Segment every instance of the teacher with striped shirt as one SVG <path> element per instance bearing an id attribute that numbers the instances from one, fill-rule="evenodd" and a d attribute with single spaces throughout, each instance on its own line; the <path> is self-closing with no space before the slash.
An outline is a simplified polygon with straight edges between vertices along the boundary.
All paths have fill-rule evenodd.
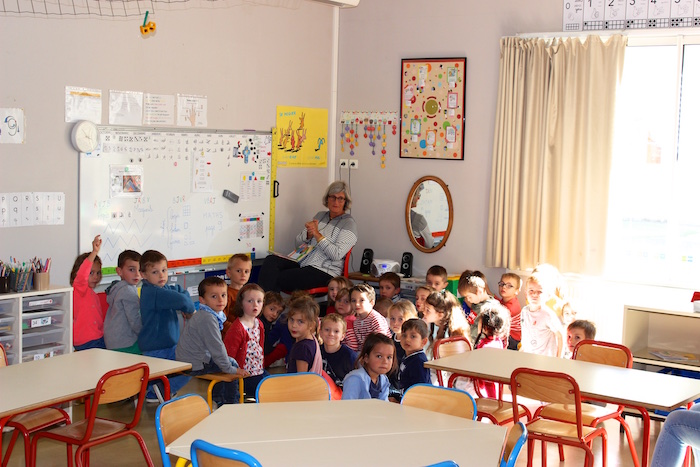
<path id="1" fill-rule="evenodd" d="M 357 227 L 354 219 L 346 212 L 352 206 L 347 184 L 343 181 L 335 181 L 329 185 L 323 197 L 323 204 L 329 210 L 319 211 L 311 221 L 305 222 L 305 228 L 295 237 L 296 248 L 305 243 L 314 248 L 298 262 L 276 255 L 270 255 L 266 257 L 259 275 L 258 284 L 266 291 L 294 291 L 326 286 L 332 278 L 342 274 L 345 256 L 357 242 Z"/>

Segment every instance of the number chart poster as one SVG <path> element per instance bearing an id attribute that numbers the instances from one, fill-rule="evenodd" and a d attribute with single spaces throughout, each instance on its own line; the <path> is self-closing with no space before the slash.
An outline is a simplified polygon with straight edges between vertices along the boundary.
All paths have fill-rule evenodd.
<path id="1" fill-rule="evenodd" d="M 400 158 L 437 159 L 464 160 L 465 94 L 466 82 L 466 57 L 456 58 L 424 59 L 403 59 L 401 66 L 401 123 Z"/>
<path id="2" fill-rule="evenodd" d="M 327 109 L 278 106 L 277 111 L 276 125 L 278 137 L 275 149 L 279 166 L 292 167 L 317 167 L 321 168 L 327 166 L 327 153 L 328 113 Z"/>

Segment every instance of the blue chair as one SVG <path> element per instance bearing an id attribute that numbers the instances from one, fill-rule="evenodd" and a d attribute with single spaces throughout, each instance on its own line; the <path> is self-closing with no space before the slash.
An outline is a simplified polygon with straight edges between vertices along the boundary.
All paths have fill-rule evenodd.
<path id="1" fill-rule="evenodd" d="M 238 450 L 225 448 L 212 444 L 200 439 L 196 439 L 191 446 L 191 458 L 193 467 L 206 466 L 214 465 L 218 466 L 229 465 L 224 460 L 232 460 L 231 465 L 239 465 L 236 463 L 242 463 L 251 467 L 262 467 L 259 461 L 252 456 L 244 452 Z"/>
<path id="2" fill-rule="evenodd" d="M 323 377 L 315 373 L 307 372 L 299 372 L 301 373 L 277 374 L 269 375 L 261 380 L 256 391 L 256 400 L 258 403 L 277 402 L 289 402 L 330 400 L 330 392 L 329 385 Z"/>
<path id="3" fill-rule="evenodd" d="M 501 461 L 500 467 L 514 467 L 520 452 L 527 439 L 528 433 L 527 429 L 522 422 L 517 422 L 510 430 L 506 442 L 505 447 Z"/>
<path id="4" fill-rule="evenodd" d="M 425 467 L 459 467 L 459 465 L 453 461 L 449 460 L 445 461 L 443 461 L 438 463 L 427 466 Z"/>
<path id="5" fill-rule="evenodd" d="M 445 388 L 422 383 L 412 385 L 405 393 L 400 404 L 469 419 L 476 420 L 477 412 L 476 402 L 471 395 L 464 391 L 452 388 Z"/>
<path id="6" fill-rule="evenodd" d="M 156 432 L 163 465 L 165 467 L 171 467 L 169 455 L 165 452 L 165 447 L 209 415 L 210 411 L 207 401 L 201 396 L 197 394 L 188 394 L 170 400 L 163 403 L 157 408 L 155 418 Z"/>

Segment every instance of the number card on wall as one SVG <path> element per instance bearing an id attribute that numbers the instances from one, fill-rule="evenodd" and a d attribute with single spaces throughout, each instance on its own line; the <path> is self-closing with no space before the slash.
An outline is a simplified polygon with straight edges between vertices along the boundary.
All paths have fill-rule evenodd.
<path id="1" fill-rule="evenodd" d="M 400 158 L 463 160 L 465 113 L 466 57 L 454 58 L 426 59 L 403 59 L 401 66 L 401 117 Z"/>
<path id="2" fill-rule="evenodd" d="M 700 2 L 691 0 L 563 0 L 563 31 L 574 31 L 671 28 L 700 26 Z"/>

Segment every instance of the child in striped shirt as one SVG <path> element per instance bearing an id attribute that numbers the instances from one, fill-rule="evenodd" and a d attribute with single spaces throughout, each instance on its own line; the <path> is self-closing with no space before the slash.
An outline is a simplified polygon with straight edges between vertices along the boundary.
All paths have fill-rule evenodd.
<path id="1" fill-rule="evenodd" d="M 367 336 L 372 333 L 379 333 L 391 338 L 391 333 L 386 319 L 380 313 L 373 309 L 375 301 L 375 293 L 374 288 L 365 283 L 354 286 L 350 291 L 350 297 L 352 306 L 356 314 L 356 319 L 353 326 L 354 342 L 346 342 L 354 351 L 361 349 Z"/>

